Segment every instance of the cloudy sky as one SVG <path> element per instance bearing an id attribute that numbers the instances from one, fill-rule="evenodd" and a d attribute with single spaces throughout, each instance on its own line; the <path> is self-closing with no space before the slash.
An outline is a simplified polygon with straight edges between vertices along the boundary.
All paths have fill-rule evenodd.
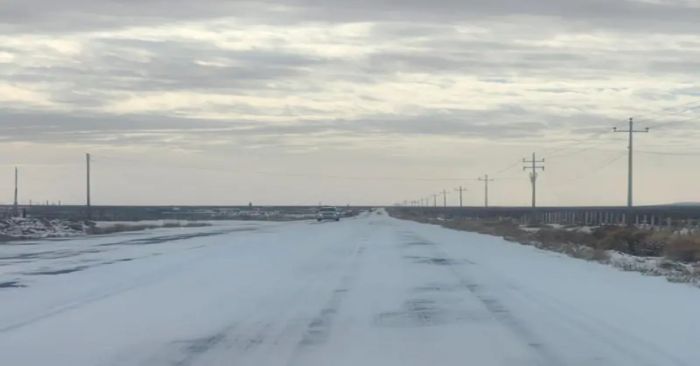
<path id="1" fill-rule="evenodd" d="M 491 202 L 497 205 L 526 205 L 529 199 L 529 180 L 519 161 L 535 152 L 546 159 L 546 170 L 538 180 L 541 205 L 624 204 L 626 191 L 626 135 L 611 133 L 612 126 L 625 127 L 630 116 L 652 132 L 636 135 L 636 201 L 642 204 L 700 200 L 700 0 L 289 0 L 285 1 L 163 0 L 12 0 L 0 2 L 0 167 L 7 179 L 0 180 L 0 201 L 11 201 L 12 167 L 21 167 L 22 201 L 83 202 L 85 152 L 94 154 L 94 199 L 97 204 L 300 204 L 389 204 L 423 197 L 461 185 L 467 188 L 465 204 L 481 204 L 483 188 L 475 178 L 486 173 L 493 177 Z"/>

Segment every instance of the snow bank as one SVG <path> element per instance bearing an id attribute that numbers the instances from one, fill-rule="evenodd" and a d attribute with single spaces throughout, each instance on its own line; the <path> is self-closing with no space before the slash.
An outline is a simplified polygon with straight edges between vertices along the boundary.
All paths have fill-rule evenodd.
<path id="1" fill-rule="evenodd" d="M 11 218 L 9 219 L 0 220 L 0 239 L 12 240 L 13 239 L 30 239 L 54 237 L 69 237 L 83 235 L 88 226 L 81 222 L 61 220 L 53 220 L 34 218 Z"/>
<path id="2" fill-rule="evenodd" d="M 26 218 L 13 218 L 0 221 L 0 240 L 17 240 L 50 238 L 73 237 L 92 234 L 108 234 L 126 231 L 139 231 L 149 229 L 212 226 L 212 222 L 203 222 L 183 220 L 156 220 L 134 221 L 104 221 L 94 222 L 72 221 L 56 219 Z"/>
<path id="3" fill-rule="evenodd" d="M 688 283 L 700 287 L 700 264 L 688 264 L 669 260 L 662 257 L 640 257 L 614 251 L 608 251 L 609 258 L 606 262 L 617 268 L 628 271 L 634 271 L 649 275 L 666 277 L 670 282 L 679 282 Z"/>

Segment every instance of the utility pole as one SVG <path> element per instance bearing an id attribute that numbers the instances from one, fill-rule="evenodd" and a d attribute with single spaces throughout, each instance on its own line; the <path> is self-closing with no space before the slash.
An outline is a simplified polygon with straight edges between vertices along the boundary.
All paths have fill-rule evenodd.
<path id="1" fill-rule="evenodd" d="M 86 180 L 87 186 L 86 184 L 87 191 L 86 204 L 87 202 L 86 211 L 86 215 L 88 220 L 90 220 L 92 216 L 91 213 L 91 156 L 88 152 L 86 155 Z"/>
<path id="2" fill-rule="evenodd" d="M 447 191 L 443 189 L 442 193 L 443 197 L 443 205 L 445 209 L 447 206 Z"/>
<path id="3" fill-rule="evenodd" d="M 633 118 L 629 118 L 629 128 L 626 130 L 621 130 L 616 127 L 613 128 L 613 132 L 620 132 L 629 134 L 628 151 L 628 190 L 627 205 L 630 210 L 633 206 L 633 137 L 634 133 L 648 133 L 650 128 L 646 128 L 642 130 L 635 130 Z"/>
<path id="4" fill-rule="evenodd" d="M 15 167 L 14 186 L 14 203 L 13 207 L 14 215 L 15 217 L 19 216 L 19 212 L 18 191 L 18 169 L 19 168 Z"/>
<path id="5" fill-rule="evenodd" d="M 436 209 L 437 207 L 437 200 L 438 194 L 434 194 L 432 195 L 433 199 L 433 205 Z"/>
<path id="6" fill-rule="evenodd" d="M 489 182 L 493 182 L 495 180 L 493 179 L 489 179 L 489 177 L 487 173 L 484 178 L 478 178 L 479 181 L 483 181 L 485 183 L 484 202 L 485 207 L 489 207 L 489 203 L 488 198 L 489 193 L 488 188 Z"/>
<path id="7" fill-rule="evenodd" d="M 467 189 L 465 189 L 461 186 L 457 188 L 454 190 L 459 192 L 459 204 L 460 208 L 463 207 L 463 192 Z"/>
<path id="8" fill-rule="evenodd" d="M 525 164 L 532 164 L 530 165 L 523 166 L 523 170 L 531 170 L 530 177 L 532 185 L 532 207 L 535 208 L 536 206 L 536 182 L 538 175 L 537 171 L 541 169 L 542 171 L 546 170 L 544 166 L 538 164 L 542 164 L 546 161 L 544 159 L 538 160 L 536 159 L 536 155 L 533 151 L 532 160 L 526 160 L 524 157 L 523 162 Z"/>

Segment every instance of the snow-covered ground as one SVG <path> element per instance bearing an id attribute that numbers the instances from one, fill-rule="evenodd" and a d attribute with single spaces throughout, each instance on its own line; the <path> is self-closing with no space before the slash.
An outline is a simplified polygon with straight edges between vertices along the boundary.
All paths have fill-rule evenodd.
<path id="1" fill-rule="evenodd" d="M 380 212 L 332 223 L 298 222 L 225 222 L 211 227 L 167 229 L 84 238 L 0 244 L 0 365 L 87 365 L 298 365 L 302 366 L 413 365 L 618 365 L 697 365 L 700 358 L 700 289 L 585 261 L 492 237 L 390 218 Z"/>

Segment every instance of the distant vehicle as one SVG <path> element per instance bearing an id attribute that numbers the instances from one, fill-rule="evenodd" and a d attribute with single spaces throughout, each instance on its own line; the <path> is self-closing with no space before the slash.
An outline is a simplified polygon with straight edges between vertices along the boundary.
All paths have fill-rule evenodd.
<path id="1" fill-rule="evenodd" d="M 341 216 L 341 214 L 339 210 L 335 207 L 321 207 L 317 214 L 317 221 L 321 222 L 322 221 L 326 220 L 339 221 Z"/>

